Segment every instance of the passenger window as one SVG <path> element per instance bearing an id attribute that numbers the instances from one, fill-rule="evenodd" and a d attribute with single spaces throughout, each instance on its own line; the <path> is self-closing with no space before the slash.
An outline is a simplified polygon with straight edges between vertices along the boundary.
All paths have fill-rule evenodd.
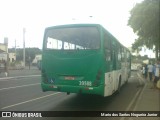
<path id="1" fill-rule="evenodd" d="M 106 61 L 111 61 L 112 56 L 111 58 L 112 55 L 111 52 L 111 41 L 109 36 L 106 32 L 104 36 L 105 44 L 105 53 Z"/>

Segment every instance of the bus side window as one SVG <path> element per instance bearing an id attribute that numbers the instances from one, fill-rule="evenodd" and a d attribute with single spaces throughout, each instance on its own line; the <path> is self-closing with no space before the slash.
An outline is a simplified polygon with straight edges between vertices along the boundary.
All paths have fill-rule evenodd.
<path id="1" fill-rule="evenodd" d="M 131 52 L 127 51 L 127 62 L 130 62 L 130 53 Z"/>
<path id="2" fill-rule="evenodd" d="M 117 47 L 118 57 L 118 61 L 121 61 L 122 58 L 121 53 L 122 49 L 121 51 L 121 45 L 119 43 Z"/>
<path id="3" fill-rule="evenodd" d="M 106 61 L 111 61 L 111 51 L 109 49 L 105 49 L 106 59 Z"/>
<path id="4" fill-rule="evenodd" d="M 123 63 L 125 60 L 125 56 L 124 49 L 123 47 L 122 50 L 121 54 L 122 58 L 121 59 Z"/>
<path id="5" fill-rule="evenodd" d="M 110 56 L 112 56 L 111 49 L 111 42 L 109 36 L 109 34 L 108 36 L 106 32 L 104 37 L 105 41 L 105 53 L 106 61 L 111 61 L 112 57 Z"/>

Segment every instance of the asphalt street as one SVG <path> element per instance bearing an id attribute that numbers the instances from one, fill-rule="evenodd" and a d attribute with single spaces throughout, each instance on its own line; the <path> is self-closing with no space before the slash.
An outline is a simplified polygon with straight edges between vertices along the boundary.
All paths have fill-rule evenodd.
<path id="1" fill-rule="evenodd" d="M 66 93 L 52 92 L 42 92 L 40 84 L 41 79 L 40 72 L 40 71 L 36 69 L 32 69 L 30 70 L 27 69 L 23 70 L 19 70 L 11 71 L 10 74 L 11 76 L 7 77 L 1 76 L 0 81 L 0 111 L 131 111 L 133 110 L 138 98 L 139 94 L 141 93 L 142 87 L 137 87 L 138 83 L 137 77 L 135 73 L 133 71 L 131 77 L 128 82 L 129 83 L 125 85 L 121 88 L 121 92 L 119 94 L 115 94 L 109 97 L 102 97 L 94 95 L 83 95 L 73 94 L 67 95 Z M 92 118 L 93 120 L 100 119 L 110 120 L 114 119 L 121 120 L 123 119 L 121 117 L 111 118 L 105 118 L 101 117 L 99 118 Z M 57 120 L 65 119 L 72 120 L 70 119 L 76 120 L 74 119 L 76 118 L 69 117 L 66 118 L 62 116 L 63 117 L 46 118 L 49 119 L 59 119 Z M 82 117 L 86 120 L 91 118 L 86 117 Z M 18 119 L 16 118 L 2 118 L 5 119 Z M 36 118 L 39 119 L 47 119 L 45 118 Z M 23 118 L 26 119 L 32 119 L 30 118 Z M 81 119 L 81 118 L 77 118 L 75 119 Z"/>

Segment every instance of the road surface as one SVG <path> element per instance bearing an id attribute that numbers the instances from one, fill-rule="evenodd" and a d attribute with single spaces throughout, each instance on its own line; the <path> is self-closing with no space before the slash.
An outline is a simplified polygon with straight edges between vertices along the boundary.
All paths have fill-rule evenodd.
<path id="1" fill-rule="evenodd" d="M 136 104 L 138 98 L 143 88 L 144 87 L 137 87 L 138 83 L 139 85 L 135 72 L 132 72 L 131 78 L 129 79 L 128 84 L 124 85 L 121 89 L 120 93 L 119 94 L 115 94 L 111 96 L 106 98 L 94 95 L 81 95 L 73 94 L 67 95 L 66 93 L 54 92 L 42 92 L 40 85 L 41 78 L 40 73 L 41 72 L 35 72 L 35 73 L 28 70 L 30 72 L 26 72 L 20 75 L 18 72 L 12 73 L 10 77 L 1 77 L 0 80 L 0 111 L 132 111 L 134 108 Z M 124 120 L 124 117 L 117 117 L 113 118 L 107 117 L 103 117 L 95 118 L 94 116 L 93 120 L 97 120 L 101 119 L 110 120 L 114 119 L 120 120 Z M 47 119 L 59 119 L 57 120 L 66 119 L 71 120 L 71 119 L 75 120 L 76 119 L 83 119 L 81 118 L 63 117 L 64 116 L 60 117 L 48 118 Z M 92 119 L 88 117 L 82 117 L 86 120 Z M 16 118 L 2 118 L 5 119 L 18 119 Z M 46 119 L 46 118 L 36 118 L 39 119 Z M 27 119 L 32 119 L 30 118 L 24 118 Z M 31 74 L 26 74 L 25 73 L 30 73 Z"/>

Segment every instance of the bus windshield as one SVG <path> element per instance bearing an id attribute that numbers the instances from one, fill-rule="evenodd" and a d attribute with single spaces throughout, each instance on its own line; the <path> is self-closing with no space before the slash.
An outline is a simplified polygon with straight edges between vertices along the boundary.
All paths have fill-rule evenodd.
<path id="1" fill-rule="evenodd" d="M 58 28 L 54 28 L 46 30 L 45 39 L 45 49 L 63 50 L 73 50 L 84 49 L 82 50 L 89 49 L 99 49 L 100 47 L 100 37 L 99 32 L 97 28 L 98 27 L 62 27 Z"/>

